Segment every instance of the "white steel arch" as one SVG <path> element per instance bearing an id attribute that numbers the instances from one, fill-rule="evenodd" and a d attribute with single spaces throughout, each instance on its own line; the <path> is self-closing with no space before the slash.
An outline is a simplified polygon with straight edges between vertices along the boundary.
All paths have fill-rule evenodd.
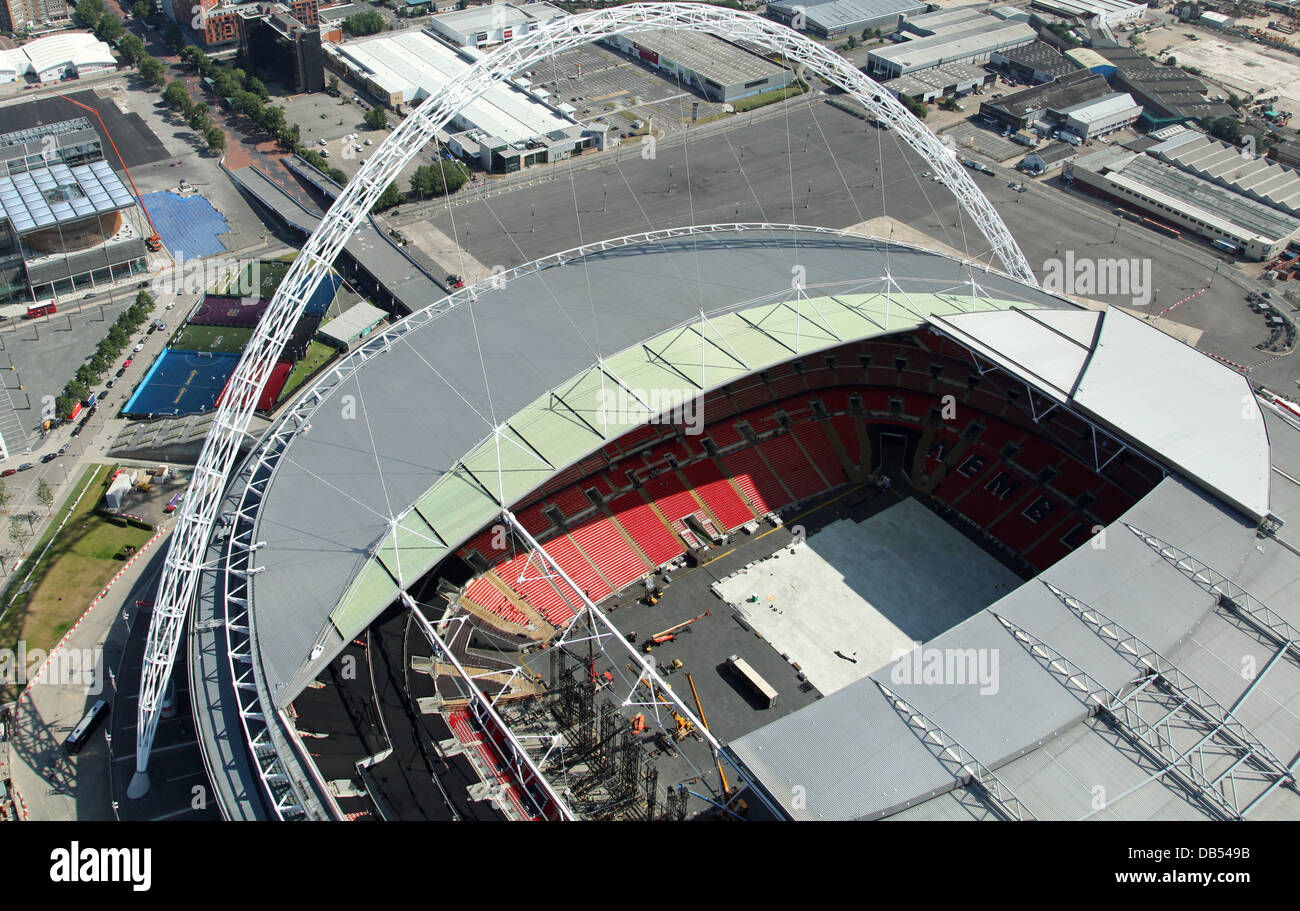
<path id="1" fill-rule="evenodd" d="M 975 224 L 1009 274 L 1036 288 L 1037 280 L 1004 222 L 958 162 L 955 154 L 883 88 L 832 51 L 786 27 L 751 14 L 700 3 L 644 3 L 594 11 L 560 19 L 500 47 L 422 103 L 371 156 L 348 183 L 292 265 L 249 342 L 217 410 L 171 540 L 152 615 L 144 657 L 138 712 L 136 772 L 127 794 L 140 797 L 148 788 L 147 768 L 165 685 L 173 666 L 188 609 L 194 598 L 208 538 L 262 387 L 313 292 L 325 278 L 339 252 L 386 187 L 452 117 L 494 85 L 554 55 L 608 36 L 658 29 L 714 33 L 783 54 L 798 71 L 815 75 L 850 94 L 931 165 Z"/>

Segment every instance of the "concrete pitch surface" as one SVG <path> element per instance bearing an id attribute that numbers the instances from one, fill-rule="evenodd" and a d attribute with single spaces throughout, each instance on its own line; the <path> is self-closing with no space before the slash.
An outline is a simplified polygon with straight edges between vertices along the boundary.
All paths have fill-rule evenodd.
<path id="1" fill-rule="evenodd" d="M 715 590 L 781 653 L 799 666 L 822 693 L 829 694 L 887 665 L 896 650 L 909 650 L 953 627 L 1020 585 L 1022 580 L 916 500 L 907 499 L 859 524 L 845 518 L 830 524 L 806 540 L 715 584 Z M 756 595 L 757 603 L 745 600 Z"/>

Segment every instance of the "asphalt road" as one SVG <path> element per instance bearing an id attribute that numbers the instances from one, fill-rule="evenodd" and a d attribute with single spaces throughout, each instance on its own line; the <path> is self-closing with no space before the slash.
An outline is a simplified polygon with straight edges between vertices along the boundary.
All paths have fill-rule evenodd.
<path id="1" fill-rule="evenodd" d="M 988 261 L 987 245 L 943 186 L 922 177 L 929 167 L 887 131 L 881 131 L 817 98 L 789 106 L 788 113 L 764 119 L 737 118 L 726 131 L 709 131 L 681 143 L 658 143 L 652 158 L 634 144 L 602 157 L 539 170 L 531 182 L 503 193 L 421 213 L 485 265 L 509 267 L 584 243 L 655 229 L 712 222 L 765 221 L 846 227 L 883 215 L 892 216 L 980 261 Z M 1150 300 L 1145 309 L 1154 314 L 1196 292 L 1203 292 L 1166 316 L 1205 331 L 1199 347 L 1247 366 L 1267 357 L 1253 347 L 1268 335 L 1263 319 L 1245 307 L 1243 287 L 1230 281 L 1229 270 L 1204 243 L 1166 238 L 1116 218 L 1111 205 L 1063 187 L 1058 178 L 1018 194 L 1006 186 L 1016 172 L 996 167 L 994 175 L 971 175 L 1000 213 L 1041 280 L 1053 259 L 1127 257 L 1150 259 Z M 1260 368 L 1258 379 L 1289 387 L 1300 375 L 1293 357 Z M 1136 305 L 1130 288 L 1123 294 L 1092 293 L 1087 296 L 1126 306 Z M 1258 269 L 1249 266 L 1237 276 L 1243 282 Z"/>

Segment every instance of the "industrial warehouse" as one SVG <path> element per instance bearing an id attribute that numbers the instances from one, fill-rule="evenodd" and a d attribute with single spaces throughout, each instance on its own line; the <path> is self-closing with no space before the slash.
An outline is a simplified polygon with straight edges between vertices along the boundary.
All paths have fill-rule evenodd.
<path id="1" fill-rule="evenodd" d="M 1036 40 L 1038 34 L 1031 26 L 1018 22 L 1004 22 L 982 15 L 978 20 L 966 21 L 930 36 L 908 40 L 891 47 L 880 48 L 869 53 L 867 67 L 869 73 L 881 79 L 889 79 L 948 63 L 982 63 L 988 61 L 992 53 L 1026 45 Z"/>
<path id="2" fill-rule="evenodd" d="M 12 82 L 30 75 L 36 83 L 57 82 L 65 78 L 84 76 L 116 69 L 117 61 L 110 46 L 89 33 L 74 32 L 48 36 L 28 43 L 18 48 L 0 51 L 0 84 Z"/>
<path id="3" fill-rule="evenodd" d="M 789 70 L 723 39 L 708 35 L 659 31 L 616 36 L 606 41 L 608 45 L 645 63 L 714 101 L 727 102 L 782 88 L 790 84 L 793 76 Z"/>
<path id="4" fill-rule="evenodd" d="M 825 39 L 857 34 L 868 29 L 892 30 L 903 17 L 924 13 L 927 8 L 926 4 L 915 0 L 810 0 L 806 2 L 789 0 L 767 5 L 767 15 L 774 20 Z"/>
<path id="5" fill-rule="evenodd" d="M 585 127 L 570 116 L 572 109 L 554 106 L 518 86 L 504 83 L 493 86 L 455 115 L 453 122 L 458 129 L 447 131 L 444 140 L 450 150 L 461 157 L 479 161 L 485 170 L 511 172 L 539 163 L 559 161 L 584 150 L 603 146 L 605 131 L 599 126 Z M 427 30 L 409 30 L 328 47 L 325 57 L 396 110 L 402 110 L 417 104 L 470 68 L 476 60 L 471 53 L 448 45 Z"/>
<path id="6" fill-rule="evenodd" d="M 1082 189 L 1151 214 L 1162 221 L 1212 242 L 1219 241 L 1236 248 L 1248 259 L 1258 261 L 1276 258 L 1300 233 L 1300 218 L 1272 207 L 1139 152 L 1113 147 L 1077 159 L 1066 167 L 1066 176 Z"/>

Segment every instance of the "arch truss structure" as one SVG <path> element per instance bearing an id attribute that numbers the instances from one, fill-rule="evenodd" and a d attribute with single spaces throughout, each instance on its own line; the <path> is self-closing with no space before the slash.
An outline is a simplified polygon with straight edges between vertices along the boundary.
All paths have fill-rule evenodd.
<path id="1" fill-rule="evenodd" d="M 788 28 L 752 14 L 699 3 L 647 3 L 614 7 L 559 19 L 500 47 L 424 101 L 384 142 L 351 179 L 293 263 L 247 345 L 216 414 L 193 475 L 192 485 L 172 536 L 152 616 L 144 658 L 138 710 L 137 769 L 129 793 L 140 795 L 148 788 L 147 765 L 160 714 L 163 691 L 176 656 L 188 608 L 195 596 L 205 549 L 229 475 L 236 462 L 261 391 L 313 292 L 327 276 L 338 253 L 385 189 L 452 118 L 491 87 L 560 53 L 615 35 L 656 30 L 698 32 L 717 35 L 782 55 L 797 71 L 817 77 L 849 94 L 928 163 L 987 241 L 990 253 L 1012 277 L 1037 287 L 1032 270 L 1001 218 L 961 165 L 956 155 L 887 91 L 834 52 Z"/>

